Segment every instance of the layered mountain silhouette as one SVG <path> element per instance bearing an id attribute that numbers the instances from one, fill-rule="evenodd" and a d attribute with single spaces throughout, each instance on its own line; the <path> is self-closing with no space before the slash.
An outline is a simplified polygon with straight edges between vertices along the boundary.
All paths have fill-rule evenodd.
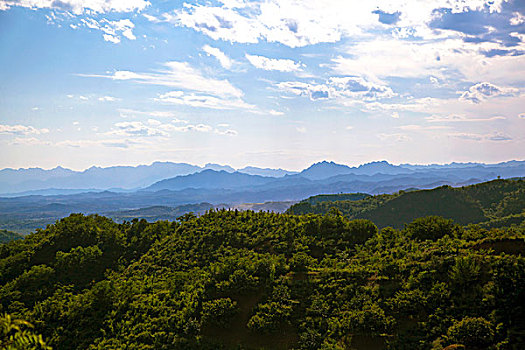
<path id="1" fill-rule="evenodd" d="M 75 171 L 59 167 L 48 170 L 38 168 L 20 169 L 12 169 L 8 168 L 0 170 L 0 194 L 68 194 L 74 189 L 76 193 L 102 190 L 113 190 L 117 191 L 134 190 L 149 186 L 160 180 L 197 173 L 206 170 L 223 171 L 231 173 L 237 171 L 230 166 L 209 163 L 202 167 L 185 163 L 155 162 L 150 165 L 99 167 L 94 166 L 83 171 Z M 278 177 L 296 173 L 280 169 L 265 169 L 254 167 L 248 167 L 238 170 L 238 172 L 254 175 Z"/>
<path id="2" fill-rule="evenodd" d="M 250 175 L 238 172 L 227 172 L 223 170 L 219 171 L 209 170 L 203 170 L 205 171 L 190 175 L 176 177 L 160 181 L 146 188 L 147 191 L 172 190 L 182 190 L 187 188 L 204 189 L 229 189 L 250 186 L 255 186 L 262 185 L 275 180 L 273 177 L 264 177 L 257 175 Z"/>
<path id="3" fill-rule="evenodd" d="M 35 169 L 5 169 L 0 172 L 0 187 L 5 192 L 14 192 L 23 187 L 26 192 L 0 195 L 0 228 L 25 233 L 53 222 L 60 218 L 76 212 L 101 214 L 136 210 L 152 207 L 180 207 L 174 213 L 211 207 L 248 208 L 278 208 L 282 211 L 285 205 L 277 204 L 270 207 L 251 205 L 257 203 L 273 202 L 290 204 L 318 194 L 365 193 L 370 195 L 395 193 L 401 190 L 430 189 L 445 185 L 464 186 L 501 178 L 525 177 L 525 161 L 517 161 L 495 164 L 453 164 L 438 166 L 407 166 L 393 165 L 385 161 L 370 163 L 355 167 L 323 161 L 315 164 L 298 173 L 288 172 L 281 169 L 264 169 L 252 167 L 236 170 L 227 166 L 207 165 L 215 170 L 182 163 L 158 162 L 148 166 L 128 167 L 90 168 L 82 172 L 59 168 L 49 170 Z M 205 202 L 209 206 L 198 206 Z"/>
<path id="4" fill-rule="evenodd" d="M 359 179 L 352 176 L 401 175 L 422 177 L 430 175 L 438 180 L 444 179 L 458 181 L 476 178 L 480 181 L 491 179 L 497 176 L 506 177 L 523 176 L 524 161 L 514 161 L 496 164 L 466 163 L 454 163 L 443 165 L 393 165 L 385 161 L 373 162 L 353 167 L 326 161 L 314 164 L 300 172 L 269 168 L 247 167 L 236 170 L 228 165 L 208 164 L 202 167 L 185 163 L 155 162 L 150 165 L 99 167 L 92 167 L 83 171 L 75 171 L 61 167 L 45 170 L 39 168 L 19 169 L 0 169 L 0 194 L 12 196 L 21 195 L 56 195 L 109 190 L 116 192 L 123 192 L 144 189 L 152 190 L 159 189 L 208 188 L 236 188 L 244 186 L 257 186 L 277 179 L 289 181 L 293 177 L 296 184 L 304 180 L 321 181 L 339 176 L 350 176 L 341 180 L 345 181 Z M 171 181 L 174 178 L 187 176 L 188 177 Z M 162 180 L 171 180 L 159 184 Z M 249 178 L 240 174 L 254 177 Z M 231 176 L 226 174 L 237 174 Z M 260 179 L 264 177 L 271 179 Z"/>

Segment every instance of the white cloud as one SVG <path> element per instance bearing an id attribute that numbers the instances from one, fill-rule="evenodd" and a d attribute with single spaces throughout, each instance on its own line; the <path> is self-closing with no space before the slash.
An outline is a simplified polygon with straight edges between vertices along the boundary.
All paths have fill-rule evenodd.
<path id="1" fill-rule="evenodd" d="M 49 133 L 49 129 L 46 128 L 38 129 L 32 126 L 18 125 L 4 125 L 0 124 L 0 134 L 7 134 L 22 135 L 37 134 L 35 135 Z"/>
<path id="2" fill-rule="evenodd" d="M 304 133 L 303 134 L 307 132 L 307 131 L 306 127 L 302 126 L 298 127 L 296 127 L 296 131 L 300 133 Z"/>
<path id="3" fill-rule="evenodd" d="M 494 142 L 511 141 L 512 137 L 502 133 L 498 132 L 490 134 L 467 133 L 463 133 L 452 133 L 448 135 L 448 136 L 465 140 L 476 141 L 481 141 L 479 142 L 488 141 Z"/>
<path id="4" fill-rule="evenodd" d="M 435 126 L 437 125 L 431 126 L 424 126 L 416 124 L 408 124 L 410 125 L 405 125 L 399 126 L 396 128 L 406 131 L 417 131 L 432 130 L 447 129 L 450 127 L 446 126 Z"/>
<path id="5" fill-rule="evenodd" d="M 120 42 L 120 38 L 118 36 L 114 36 L 109 34 L 103 34 L 103 37 L 105 41 L 111 42 L 115 44 L 121 43 Z"/>
<path id="6" fill-rule="evenodd" d="M 290 0 L 226 1 L 222 0 L 220 6 L 208 1 L 205 5 L 186 4 L 183 8 L 169 14 L 164 14 L 164 18 L 178 26 L 185 26 L 201 32 L 215 40 L 222 40 L 243 43 L 256 43 L 261 40 L 281 43 L 290 47 L 297 47 L 321 43 L 334 43 L 345 37 L 354 37 L 362 35 L 367 29 L 384 28 L 373 11 L 379 9 L 388 12 L 401 12 L 398 26 L 398 35 L 436 36 L 426 25 L 435 14 L 434 10 L 440 8 L 451 8 L 452 12 L 464 12 L 489 7 L 491 11 L 500 11 L 503 0 L 488 2 L 484 0 L 374 0 L 367 1 L 333 0 L 306 1 Z"/>
<path id="7" fill-rule="evenodd" d="M 115 130 L 111 132 L 111 134 L 123 136 L 170 136 L 166 132 L 150 126 L 148 126 L 139 121 L 133 121 L 129 122 L 120 122 L 115 124 Z"/>
<path id="8" fill-rule="evenodd" d="M 408 142 L 412 140 L 412 138 L 404 134 L 398 133 L 381 133 L 376 136 L 382 141 L 399 142 Z"/>
<path id="9" fill-rule="evenodd" d="M 400 117 L 399 113 L 397 112 L 393 112 L 391 115 L 391 117 L 395 119 L 399 119 Z"/>
<path id="10" fill-rule="evenodd" d="M 462 37 L 458 37 L 442 39 L 396 40 L 383 36 L 374 36 L 373 40 L 365 39 L 349 46 L 345 50 L 348 54 L 335 57 L 328 66 L 336 73 L 342 75 L 360 75 L 375 79 L 384 79 L 389 77 L 418 78 L 431 79 L 431 83 L 442 85 L 459 79 L 465 81 L 490 81 L 497 84 L 506 85 L 523 85 L 525 73 L 525 67 L 522 56 L 503 55 L 499 56 L 488 57 L 482 53 L 502 49 L 499 43 L 473 43 L 465 42 Z"/>
<path id="11" fill-rule="evenodd" d="M 27 145 L 31 146 L 38 145 L 51 145 L 51 142 L 38 139 L 34 137 L 23 138 L 17 137 L 16 138 L 8 144 L 13 145 Z"/>
<path id="12" fill-rule="evenodd" d="M 121 122 L 115 123 L 111 131 L 105 133 L 103 135 L 123 137 L 131 137 L 143 139 L 151 137 L 169 137 L 171 133 L 184 133 L 188 132 L 211 133 L 219 135 L 237 135 L 237 131 L 230 129 L 224 129 L 224 125 L 219 124 L 217 128 L 206 124 L 194 124 L 182 123 L 178 120 L 174 120 L 166 123 L 151 118 L 144 122 L 139 121 Z"/>
<path id="13" fill-rule="evenodd" d="M 226 135 L 233 136 L 238 135 L 238 132 L 235 130 L 228 129 L 226 130 L 219 130 L 217 128 L 214 132 L 219 135 Z"/>
<path id="14" fill-rule="evenodd" d="M 213 133 L 219 135 L 237 135 L 238 133 L 237 131 L 230 129 L 221 129 L 224 127 L 219 125 L 219 129 L 206 124 L 191 124 L 180 126 L 169 124 L 164 124 L 158 127 L 162 129 L 162 130 L 174 132 L 192 132 L 209 133 Z"/>
<path id="15" fill-rule="evenodd" d="M 277 111 L 272 109 L 273 110 L 269 110 L 268 113 L 271 115 L 276 116 L 280 116 L 285 114 L 285 113 L 281 111 Z"/>
<path id="16" fill-rule="evenodd" d="M 479 103 L 489 98 L 501 96 L 513 96 L 518 93 L 518 89 L 512 88 L 503 88 L 487 82 L 483 82 L 474 85 L 470 87 L 468 91 L 457 92 L 461 94 L 460 99 L 463 100 L 469 101 L 473 103 Z"/>
<path id="17" fill-rule="evenodd" d="M 291 72 L 301 71 L 301 64 L 289 59 L 277 59 L 269 58 L 262 56 L 252 55 L 246 54 L 245 56 L 252 65 L 257 68 L 260 69 L 272 71 Z"/>
<path id="18" fill-rule="evenodd" d="M 209 125 L 203 124 L 192 125 L 192 124 L 182 126 L 178 126 L 169 124 L 166 124 L 161 126 L 162 129 L 168 131 L 181 132 L 185 132 L 194 131 L 206 133 L 213 131 L 213 127 Z"/>
<path id="19" fill-rule="evenodd" d="M 301 96 L 307 96 L 312 100 L 336 99 L 340 102 L 347 100 L 353 100 L 374 101 L 380 99 L 387 99 L 396 96 L 390 87 L 380 83 L 374 83 L 361 77 L 353 76 L 347 77 L 335 77 L 329 78 L 324 84 L 295 82 L 281 82 L 276 85 L 281 90 L 288 93 Z"/>
<path id="20" fill-rule="evenodd" d="M 222 109 L 226 110 L 233 109 L 254 109 L 256 106 L 248 104 L 239 98 L 222 98 L 204 94 L 186 93 L 182 91 L 172 91 L 161 95 L 155 100 L 160 102 L 181 105 L 185 105 L 199 108 Z"/>
<path id="21" fill-rule="evenodd" d="M 154 23 L 158 23 L 163 21 L 162 20 L 154 16 L 147 14 L 143 14 L 143 18 L 144 17 L 149 21 Z"/>
<path id="22" fill-rule="evenodd" d="M 220 80 L 204 76 L 202 72 L 192 67 L 186 62 L 171 61 L 164 64 L 165 69 L 160 70 L 156 73 L 139 73 L 128 71 L 117 71 L 110 75 L 93 75 L 79 74 L 79 76 L 108 78 L 115 80 L 130 80 L 140 83 L 164 86 L 195 91 L 225 98 L 239 98 L 243 96 L 243 92 L 239 89 L 235 87 L 227 80 Z"/>
<path id="23" fill-rule="evenodd" d="M 114 148 L 129 148 L 130 146 L 137 145 L 143 143 L 143 141 L 139 140 L 133 135 L 134 139 L 124 138 L 119 138 L 105 139 L 95 140 L 91 139 L 87 140 L 66 140 L 58 142 L 54 145 L 61 147 L 81 148 L 85 147 L 91 149 L 94 147 L 101 147 L 99 146 Z"/>
<path id="24" fill-rule="evenodd" d="M 221 123 L 217 125 L 218 128 L 214 130 L 214 133 L 220 135 L 226 135 L 233 136 L 238 135 L 238 132 L 236 130 L 230 129 L 229 130 L 230 125 L 227 123 Z"/>
<path id="25" fill-rule="evenodd" d="M 50 8 L 57 9 L 73 13 L 78 15 L 89 11 L 97 13 L 120 12 L 125 12 L 140 11 L 150 5 L 150 2 L 145 0 L 91 0 L 62 0 L 58 1 L 54 0 L 0 0 L 0 10 L 5 10 L 17 6 L 31 8 Z"/>
<path id="26" fill-rule="evenodd" d="M 227 69 L 231 69 L 233 62 L 227 55 L 223 53 L 220 49 L 212 47 L 208 45 L 204 45 L 202 49 L 209 55 L 215 57 L 219 62 L 223 68 Z"/>
<path id="27" fill-rule="evenodd" d="M 448 115 L 443 116 L 439 115 L 434 115 L 424 118 L 429 122 L 433 123 L 434 122 L 485 122 L 497 120 L 505 120 L 506 118 L 502 116 L 497 116 L 485 118 L 474 118 L 468 117 L 465 115 L 461 115 L 454 114 Z"/>
<path id="28" fill-rule="evenodd" d="M 148 125 L 149 124 L 153 126 L 158 126 L 162 124 L 161 122 L 155 119 L 148 119 L 147 123 L 148 121 Z"/>
<path id="29" fill-rule="evenodd" d="M 121 35 L 125 37 L 130 40 L 137 40 L 133 32 L 134 24 L 131 20 L 127 19 L 120 20 L 116 21 L 111 21 L 104 19 L 98 21 L 93 18 L 81 18 L 81 24 L 86 27 L 92 29 L 98 30 L 103 32 L 103 37 L 105 41 L 111 42 L 117 44 L 121 42 Z"/>
<path id="30" fill-rule="evenodd" d="M 449 53 L 454 57 L 459 56 L 451 51 L 458 46 L 462 46 L 462 40 L 447 40 L 433 43 L 411 41 L 393 40 L 389 38 L 379 36 L 378 39 L 359 42 L 347 48 L 348 56 L 339 56 L 333 59 L 331 67 L 336 73 L 350 75 L 363 75 L 375 78 L 396 77 L 420 77 L 424 76 L 443 77 L 443 69 L 450 63 L 447 58 Z"/>
<path id="31" fill-rule="evenodd" d="M 112 102 L 117 101 L 117 98 L 110 96 L 105 96 L 98 98 L 99 101 L 106 102 Z"/>
<path id="32" fill-rule="evenodd" d="M 510 20 L 510 24 L 516 26 L 517 26 L 521 24 L 525 23 L 525 16 L 518 12 L 515 12 L 513 17 Z"/>
<path id="33" fill-rule="evenodd" d="M 150 118 L 174 118 L 171 122 L 174 123 L 188 123 L 188 121 L 175 118 L 176 114 L 175 112 L 169 111 L 142 111 L 130 109 L 118 109 L 119 113 L 122 118 L 128 118 L 140 116 L 146 116 Z"/>

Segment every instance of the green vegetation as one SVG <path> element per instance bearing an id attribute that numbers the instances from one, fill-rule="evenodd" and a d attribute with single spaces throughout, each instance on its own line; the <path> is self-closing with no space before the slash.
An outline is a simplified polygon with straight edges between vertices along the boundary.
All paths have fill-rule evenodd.
<path id="1" fill-rule="evenodd" d="M 360 193 L 351 193 L 349 194 L 337 194 L 319 195 L 313 196 L 303 201 L 312 205 L 316 205 L 316 204 L 324 202 L 343 201 L 355 201 L 364 199 L 370 197 L 370 194 Z"/>
<path id="2" fill-rule="evenodd" d="M 525 347 L 525 225 L 487 230 L 475 225 L 464 227 L 439 217 L 421 218 L 407 224 L 403 230 L 388 228 L 380 230 L 368 219 L 350 220 L 334 209 L 324 215 L 291 215 L 245 211 L 212 210 L 199 217 L 188 213 L 175 222 L 135 220 L 119 224 L 102 216 L 74 214 L 23 239 L 0 245 L 0 311 L 28 321 L 50 346 L 57 349 L 442 349 L 448 346 L 470 349 L 519 349 Z"/>
<path id="3" fill-rule="evenodd" d="M 33 327 L 28 321 L 17 319 L 13 319 L 11 315 L 5 314 L 0 316 L 0 349 L 13 350 L 36 350 L 40 349 L 44 350 L 51 349 L 51 347 L 47 346 L 41 335 L 36 334 L 31 331 Z"/>
<path id="4" fill-rule="evenodd" d="M 525 220 L 525 182 L 522 178 L 515 180 L 497 180 L 459 188 L 445 186 L 429 190 L 422 190 L 406 192 L 402 191 L 396 194 L 371 196 L 360 200 L 350 199 L 341 199 L 340 195 L 336 195 L 331 199 L 316 201 L 317 196 L 300 202 L 292 206 L 287 212 L 291 214 L 326 214 L 331 208 L 335 208 L 351 219 L 359 218 L 372 220 L 379 228 L 390 226 L 397 228 L 403 228 L 405 224 L 419 217 L 436 215 L 451 219 L 460 224 L 465 225 L 475 223 L 487 228 L 509 226 L 513 224 L 519 224 Z"/>
<path id="5" fill-rule="evenodd" d="M 23 236 L 17 233 L 6 230 L 0 229 L 0 244 L 10 242 L 10 241 L 19 239 L 23 238 Z"/>

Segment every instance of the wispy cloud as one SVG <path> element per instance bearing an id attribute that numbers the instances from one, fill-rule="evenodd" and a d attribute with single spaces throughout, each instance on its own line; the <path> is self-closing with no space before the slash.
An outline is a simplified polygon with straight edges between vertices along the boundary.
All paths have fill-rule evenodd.
<path id="1" fill-rule="evenodd" d="M 414 124 L 410 124 L 406 125 L 399 126 L 396 128 L 406 131 L 416 131 L 435 130 L 446 129 L 450 127 L 446 126 L 439 126 L 437 125 L 429 126 Z"/>
<path id="2" fill-rule="evenodd" d="M 227 69 L 231 69 L 233 64 L 233 60 L 229 58 L 226 54 L 219 49 L 208 45 L 206 45 L 201 49 L 209 55 L 215 57 L 219 62 L 223 68 Z"/>
<path id="3" fill-rule="evenodd" d="M 11 7 L 20 6 L 30 8 L 48 8 L 61 10 L 77 14 L 81 14 L 87 11 L 91 11 L 96 13 L 119 12 L 129 12 L 142 10 L 151 4 L 150 2 L 145 0 L 128 0 L 124 1 L 120 0 L 107 0 L 103 1 L 97 0 L 62 0 L 58 1 L 44 0 L 0 0 L 0 10 L 5 10 Z"/>
<path id="4" fill-rule="evenodd" d="M 392 141 L 397 143 L 400 142 L 409 142 L 413 139 L 412 138 L 405 134 L 399 133 L 380 133 L 376 136 L 382 141 L 388 141 L 392 142 Z"/>
<path id="5" fill-rule="evenodd" d="M 215 96 L 240 98 L 244 95 L 242 91 L 234 86 L 227 80 L 221 80 L 207 77 L 200 71 L 194 68 L 187 62 L 170 61 L 164 64 L 164 68 L 154 73 L 140 73 L 129 71 L 116 71 L 112 74 L 107 75 L 85 74 L 79 74 L 80 76 L 106 78 L 119 81 L 123 81 L 127 80 L 140 83 L 164 86 L 207 93 Z"/>
<path id="6" fill-rule="evenodd" d="M 124 19 L 116 21 L 110 21 L 106 19 L 103 19 L 99 21 L 93 18 L 83 18 L 80 20 L 80 24 L 87 28 L 102 31 L 104 40 L 110 42 L 117 44 L 121 42 L 121 36 L 122 36 L 130 40 L 136 40 L 136 36 L 132 33 L 135 26 L 133 22 L 128 19 Z"/>
<path id="7" fill-rule="evenodd" d="M 19 125 L 4 125 L 0 124 L 0 134 L 24 135 L 35 134 L 37 135 L 49 133 L 49 129 L 45 128 L 39 129 L 32 126 L 28 126 L 17 124 Z"/>
<path id="8" fill-rule="evenodd" d="M 109 133 L 111 134 L 123 136 L 170 136 L 167 132 L 159 129 L 158 126 L 156 127 L 146 125 L 139 121 L 133 121 L 129 122 L 120 122 L 115 124 L 115 130 Z"/>
<path id="9" fill-rule="evenodd" d="M 112 96 L 101 96 L 103 97 L 99 97 L 98 100 L 102 102 L 113 102 L 118 100 L 118 99 Z"/>
<path id="10" fill-rule="evenodd" d="M 189 132 L 210 133 L 214 133 L 220 135 L 237 135 L 237 131 L 228 128 L 222 125 L 218 125 L 216 128 L 210 125 L 201 123 L 197 124 L 182 123 L 177 120 L 165 123 L 154 119 L 148 119 L 146 122 L 138 121 L 121 122 L 115 123 L 111 131 L 102 134 L 105 135 L 123 137 L 134 137 L 145 138 L 158 137 L 167 138 L 173 133 L 185 133 Z"/>
<path id="11" fill-rule="evenodd" d="M 262 56 L 245 54 L 245 56 L 250 63 L 256 68 L 271 71 L 292 72 L 296 72 L 302 70 L 302 64 L 289 59 L 278 59 L 270 58 Z"/>
<path id="12" fill-rule="evenodd" d="M 112 74 L 106 75 L 80 74 L 80 76 L 106 78 L 119 81 L 124 81 L 128 80 L 133 82 L 178 88 L 186 91 L 177 90 L 161 94 L 155 100 L 161 102 L 196 107 L 218 109 L 253 109 L 256 107 L 245 102 L 242 98 L 244 95 L 243 91 L 234 86 L 227 80 L 221 80 L 205 76 L 200 70 L 191 67 L 189 63 L 183 62 L 172 61 L 164 64 L 165 68 L 154 73 L 140 73 L 129 71 L 117 71 Z"/>
<path id="13" fill-rule="evenodd" d="M 518 89 L 514 88 L 503 88 L 487 82 L 482 82 L 484 83 L 479 83 L 472 86 L 468 90 L 463 92 L 458 92 L 461 94 L 460 99 L 472 102 L 473 103 L 479 103 L 489 98 L 501 96 L 514 96 L 518 93 Z"/>
<path id="14" fill-rule="evenodd" d="M 172 118 L 171 123 L 188 123 L 188 120 L 183 120 L 176 118 L 177 113 L 170 111 L 142 111 L 131 109 L 126 109 L 122 108 L 117 110 L 122 118 L 128 118 L 135 117 L 146 116 L 150 118 Z"/>
<path id="15" fill-rule="evenodd" d="M 16 145 L 35 146 L 49 145 L 53 144 L 49 141 L 45 141 L 34 137 L 17 137 L 8 144 L 12 145 Z"/>
<path id="16" fill-rule="evenodd" d="M 461 132 L 457 133 L 450 133 L 449 136 L 452 137 L 461 139 L 465 140 L 476 141 L 491 141 L 496 142 L 507 141 L 511 141 L 512 137 L 503 133 L 479 134 L 481 133 L 464 133 Z"/>
<path id="17" fill-rule="evenodd" d="M 482 118 L 468 117 L 465 115 L 457 115 L 454 114 L 450 115 L 444 115 L 446 116 L 438 115 L 434 115 L 424 118 L 429 122 L 433 123 L 442 122 L 448 123 L 449 122 L 488 122 L 498 120 L 505 120 L 506 118 L 502 116 L 495 116 L 486 118 Z"/>
<path id="18" fill-rule="evenodd" d="M 182 91 L 172 91 L 158 96 L 155 100 L 160 102 L 201 108 L 220 109 L 254 109 L 256 106 L 245 103 L 242 99 L 236 98 L 221 98 L 204 94 L 186 93 Z"/>
<path id="19" fill-rule="evenodd" d="M 280 90 L 294 95 L 303 96 L 307 96 L 312 100 L 335 99 L 343 100 L 348 99 L 352 99 L 370 101 L 374 101 L 380 99 L 387 99 L 397 96 L 390 87 L 379 83 L 374 83 L 361 77 L 353 76 L 347 77 L 334 77 L 330 78 L 324 83 L 285 82 L 278 83 L 277 86 Z"/>

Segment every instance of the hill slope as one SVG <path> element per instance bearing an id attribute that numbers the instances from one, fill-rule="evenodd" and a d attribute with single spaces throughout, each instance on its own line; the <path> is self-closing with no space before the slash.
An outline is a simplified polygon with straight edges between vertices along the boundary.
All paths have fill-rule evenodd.
<path id="1" fill-rule="evenodd" d="M 301 216 L 220 210 L 200 216 L 187 215 L 177 222 L 135 220 L 121 225 L 101 216 L 72 215 L 24 239 L 0 246 L 0 310 L 31 322 L 48 343 L 57 349 L 248 349 L 367 349 L 440 349 L 453 344 L 465 345 L 467 349 L 496 349 L 511 344 L 517 349 L 525 347 L 523 301 L 525 297 L 525 233 L 523 229 L 486 231 L 475 228 L 464 230 L 448 220 L 433 218 L 415 221 L 402 231 L 387 229 L 379 232 L 374 224 L 366 220 L 350 221 L 339 215 Z"/>
<path id="2" fill-rule="evenodd" d="M 15 240 L 24 238 L 23 237 L 23 236 L 17 233 L 5 230 L 1 230 L 0 228 L 0 244 L 9 242 Z"/>
<path id="3" fill-rule="evenodd" d="M 445 186 L 429 190 L 419 190 L 408 192 L 402 191 L 396 194 L 372 196 L 359 200 L 348 200 L 342 196 L 349 195 L 334 195 L 326 198 L 331 199 L 319 203 L 312 197 L 293 206 L 287 212 L 291 214 L 306 214 L 310 213 L 321 214 L 327 213 L 332 207 L 339 210 L 346 216 L 353 219 L 358 218 L 369 219 L 373 221 L 380 227 L 390 226 L 400 228 L 406 223 L 423 216 L 436 215 L 452 219 L 460 224 L 479 223 L 497 220 L 514 215 L 522 216 L 525 209 L 525 180 L 518 180 L 496 180 L 474 185 L 457 188 Z"/>

